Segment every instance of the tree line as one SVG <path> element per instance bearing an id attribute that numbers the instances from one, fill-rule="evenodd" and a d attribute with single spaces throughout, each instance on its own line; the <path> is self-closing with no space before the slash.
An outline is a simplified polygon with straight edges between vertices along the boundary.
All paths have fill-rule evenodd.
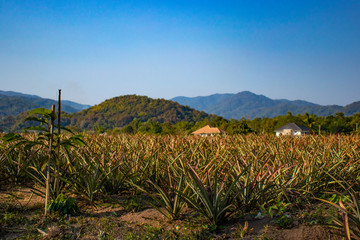
<path id="1" fill-rule="evenodd" d="M 279 116 L 272 118 L 255 118 L 251 120 L 249 119 L 243 118 L 239 120 L 233 119 L 228 120 L 222 117 L 206 118 L 204 120 L 195 122 L 180 121 L 174 124 L 166 122 L 164 123 L 155 122 L 151 120 L 143 122 L 135 119 L 125 126 L 120 128 L 106 129 L 99 125 L 95 126 L 94 131 L 101 133 L 105 132 L 116 133 L 138 133 L 161 134 L 188 134 L 204 126 L 209 125 L 213 127 L 217 127 L 227 132 L 227 134 L 247 134 L 251 133 L 260 134 L 270 134 L 274 133 L 274 130 L 292 122 L 308 127 L 311 131 L 312 134 L 340 134 L 338 133 L 348 134 L 356 132 L 360 132 L 359 128 L 360 122 L 360 113 L 357 113 L 351 116 L 346 116 L 342 113 L 338 113 L 325 117 L 307 113 L 294 115 L 290 112 L 285 115 Z"/>
<path id="2" fill-rule="evenodd" d="M 81 126 L 72 124 L 71 116 L 64 114 L 62 118 L 62 125 L 78 132 L 86 131 L 100 133 L 129 133 L 133 134 L 140 133 L 146 134 L 181 135 L 188 134 L 204 126 L 209 125 L 213 127 L 217 127 L 227 132 L 227 134 L 247 134 L 251 133 L 258 134 L 272 134 L 278 128 L 292 122 L 308 127 L 312 134 L 340 134 L 338 133 L 348 134 L 356 132 L 360 132 L 360 112 L 350 116 L 346 116 L 340 112 L 333 115 L 326 116 L 319 116 L 309 113 L 293 115 L 290 111 L 286 114 L 272 118 L 259 118 L 249 119 L 243 118 L 239 120 L 233 119 L 228 120 L 219 116 L 210 115 L 202 120 L 196 121 L 189 121 L 183 120 L 175 122 L 160 122 L 153 118 L 146 121 L 138 118 L 134 118 L 126 124 L 121 127 L 114 127 L 114 125 L 103 124 L 102 122 L 96 123 L 91 128 L 82 128 Z M 9 132 L 16 132 L 27 127 L 35 125 L 32 123 L 24 120 L 29 115 L 23 112 L 19 117 L 8 116 L 0 119 L 0 131 Z M 86 123 L 88 119 L 81 119 Z"/>

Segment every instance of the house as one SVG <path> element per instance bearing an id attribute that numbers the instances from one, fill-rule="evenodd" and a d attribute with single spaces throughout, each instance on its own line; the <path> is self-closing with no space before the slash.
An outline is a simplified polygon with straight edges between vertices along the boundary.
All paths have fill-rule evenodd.
<path id="1" fill-rule="evenodd" d="M 206 126 L 197 130 L 191 133 L 194 135 L 201 136 L 212 136 L 220 134 L 225 134 L 227 133 L 223 130 L 215 127 L 212 127 L 208 125 L 206 125 Z"/>
<path id="2" fill-rule="evenodd" d="M 279 128 L 275 130 L 276 134 L 276 136 L 284 135 L 299 136 L 307 134 L 309 134 L 310 130 L 310 129 L 304 126 L 294 123 L 290 123 L 286 125 Z"/>

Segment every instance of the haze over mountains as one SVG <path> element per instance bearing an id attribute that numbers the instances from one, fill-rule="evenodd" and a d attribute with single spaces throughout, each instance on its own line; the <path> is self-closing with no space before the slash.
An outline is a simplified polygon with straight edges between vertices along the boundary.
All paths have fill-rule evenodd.
<path id="1" fill-rule="evenodd" d="M 186 105 L 198 110 L 205 111 L 206 113 L 218 115 L 228 119 L 236 119 L 247 118 L 252 119 L 258 117 L 270 117 L 270 118 L 285 114 L 290 111 L 294 115 L 299 113 L 303 114 L 306 112 L 320 116 L 326 116 L 335 114 L 337 112 L 342 112 L 346 115 L 351 115 L 360 112 L 360 101 L 344 106 L 334 105 L 324 106 L 301 100 L 290 101 L 285 99 L 275 100 L 262 95 L 258 95 L 248 91 L 245 91 L 234 94 L 216 94 L 208 96 L 190 97 L 183 97 L 183 96 L 172 98 L 171 100 L 183 105 Z"/>

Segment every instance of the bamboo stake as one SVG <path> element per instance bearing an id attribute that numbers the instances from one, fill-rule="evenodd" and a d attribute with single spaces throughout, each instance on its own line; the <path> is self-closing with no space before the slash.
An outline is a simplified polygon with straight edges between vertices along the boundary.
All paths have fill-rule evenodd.
<path id="1" fill-rule="evenodd" d="M 47 167 L 47 174 L 46 185 L 46 189 L 45 208 L 45 215 L 47 215 L 47 206 L 49 202 L 50 198 L 50 174 L 51 158 L 52 146 L 53 142 L 54 124 L 55 109 L 55 105 L 52 105 L 52 111 L 50 129 L 50 136 L 49 151 L 49 155 Z"/>
<path id="2" fill-rule="evenodd" d="M 60 170 L 60 145 L 61 123 L 61 89 L 59 89 L 58 104 L 58 131 L 57 148 L 58 148 L 57 155 L 57 162 L 56 179 L 56 196 L 59 195 L 59 188 Z"/>

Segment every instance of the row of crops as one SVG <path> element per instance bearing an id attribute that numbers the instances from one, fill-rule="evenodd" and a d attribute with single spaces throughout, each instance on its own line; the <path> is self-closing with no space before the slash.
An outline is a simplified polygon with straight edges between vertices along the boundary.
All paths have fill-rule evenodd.
<path id="1" fill-rule="evenodd" d="M 187 136 L 125 135 L 88 135 L 83 138 L 76 136 L 62 136 L 61 146 L 55 146 L 51 155 L 54 162 L 51 167 L 52 178 L 51 191 L 52 200 L 56 198 L 60 193 L 71 194 L 90 202 L 107 195 L 130 193 L 145 193 L 153 199 L 153 205 L 169 219 L 178 219 L 184 206 L 188 206 L 217 226 L 227 220 L 232 213 L 246 213 L 271 204 L 276 199 L 290 203 L 300 208 L 319 199 L 326 201 L 334 193 L 347 201 L 328 202 L 346 217 L 347 221 L 338 221 L 339 226 L 348 226 L 347 234 L 360 237 L 359 190 L 360 192 L 360 135 L 309 136 L 303 137 L 278 137 L 271 135 L 240 135 L 206 138 Z M 8 135 L 1 139 L 0 160 L 0 184 L 31 184 L 37 194 L 43 194 L 46 178 L 46 168 L 49 157 L 48 141 L 45 135 L 38 134 Z"/>

